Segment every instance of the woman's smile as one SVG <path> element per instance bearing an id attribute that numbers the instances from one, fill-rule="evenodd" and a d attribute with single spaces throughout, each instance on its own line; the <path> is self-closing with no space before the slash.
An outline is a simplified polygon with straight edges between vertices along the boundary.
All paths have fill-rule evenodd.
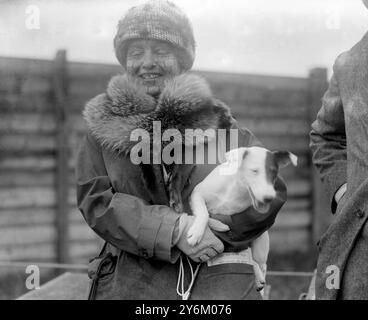
<path id="1" fill-rule="evenodd" d="M 159 73 L 144 73 L 139 75 L 142 79 L 147 80 L 154 80 L 161 76 L 163 76 Z"/>

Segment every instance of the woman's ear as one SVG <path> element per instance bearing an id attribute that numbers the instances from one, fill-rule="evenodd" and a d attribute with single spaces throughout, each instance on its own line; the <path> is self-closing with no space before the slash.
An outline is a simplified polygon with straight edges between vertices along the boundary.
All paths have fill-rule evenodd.
<path id="1" fill-rule="evenodd" d="M 292 164 L 295 166 L 297 166 L 297 156 L 292 153 L 288 151 L 275 151 L 277 152 L 273 152 L 273 153 L 278 164 L 280 168 L 286 167 L 287 165 L 291 163 Z"/>

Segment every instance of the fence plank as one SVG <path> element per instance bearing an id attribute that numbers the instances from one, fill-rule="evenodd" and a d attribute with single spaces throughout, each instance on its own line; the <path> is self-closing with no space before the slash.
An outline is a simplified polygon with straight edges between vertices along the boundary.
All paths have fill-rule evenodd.
<path id="1" fill-rule="evenodd" d="M 44 172 L 21 171 L 5 171 L 1 174 L 0 185 L 0 190 L 3 188 L 26 187 L 47 187 L 52 188 L 55 183 L 55 177 L 54 172 L 48 171 L 50 172 Z"/>
<path id="2" fill-rule="evenodd" d="M 0 111 L 0 115 L 5 113 L 9 113 L 36 112 L 50 112 L 51 108 L 50 93 L 48 92 L 44 92 L 20 93 L 7 92 L 0 95 L 0 104 L 1 106 Z"/>
<path id="3" fill-rule="evenodd" d="M 291 119 L 295 118 L 298 119 L 304 119 L 308 113 L 308 109 L 306 105 L 299 105 L 292 108 L 283 105 L 279 106 L 271 105 L 273 104 L 255 103 L 251 104 L 242 102 L 237 102 L 239 103 L 234 103 L 228 106 L 232 109 L 232 114 L 237 118 L 260 117 L 264 119 L 274 118 Z"/>
<path id="4" fill-rule="evenodd" d="M 62 263 L 67 263 L 69 259 L 68 241 L 69 237 L 68 220 L 68 163 L 68 132 L 67 123 L 68 117 L 66 107 L 68 91 L 68 81 L 66 55 L 66 50 L 59 50 L 54 61 L 53 70 L 53 85 L 55 100 L 55 112 L 57 127 L 56 144 L 57 148 L 56 163 L 56 217 L 55 222 L 57 238 L 56 244 L 57 262 Z"/>
<path id="5" fill-rule="evenodd" d="M 309 228 L 299 229 L 283 229 L 271 228 L 269 232 L 270 240 L 270 254 L 277 252 L 278 253 L 283 253 L 296 251 L 301 252 L 306 252 L 310 247 L 310 233 Z"/>
<path id="6" fill-rule="evenodd" d="M 271 150 L 288 150 L 294 153 L 298 154 L 302 154 L 309 153 L 308 147 L 309 143 L 309 138 L 306 136 L 297 136 L 295 137 L 291 135 L 283 135 L 271 136 L 269 135 L 265 136 L 261 133 L 256 136 L 262 141 L 263 145 Z"/>
<path id="7" fill-rule="evenodd" d="M 281 211 L 278 215 L 275 224 L 272 228 L 281 229 L 289 229 L 293 230 L 300 229 L 307 229 L 311 227 L 312 219 L 309 211 L 289 212 Z"/>
<path id="8" fill-rule="evenodd" d="M 42 225 L 37 225 L 30 228 L 26 226 L 18 226 L 10 227 L 1 230 L 0 235 L 0 248 L 13 247 L 19 246 L 28 247 L 33 246 L 37 244 L 48 243 L 54 243 L 57 239 L 57 235 L 54 229 L 54 224 L 46 224 Z M 69 234 L 69 241 L 81 241 L 94 240 L 96 236 L 92 229 L 90 229 L 86 223 L 75 223 L 70 227 Z"/>
<path id="9" fill-rule="evenodd" d="M 41 243 L 34 246 L 24 247 L 25 246 L 2 248 L 0 250 L 0 260 L 13 261 L 45 262 L 57 261 L 55 249 L 53 243 Z M 89 240 L 86 242 L 70 242 L 70 262 L 81 262 L 88 263 L 88 258 L 90 258 L 97 255 L 99 250 L 101 247 L 101 242 L 95 240 L 93 241 Z"/>
<path id="10" fill-rule="evenodd" d="M 56 201 L 55 192 L 54 188 L 46 187 L 35 187 L 12 188 L 0 189 L 0 210 L 14 208 L 19 208 L 20 210 L 24 208 L 50 207 L 55 205 Z"/>
<path id="11" fill-rule="evenodd" d="M 38 207 L 36 208 L 29 207 L 20 209 L 14 208 L 5 209 L 1 210 L 0 219 L 0 229 L 3 229 L 11 227 L 31 227 L 35 225 L 45 225 L 50 224 L 55 222 L 55 207 Z M 69 222 L 72 226 L 72 224 L 86 224 L 86 223 L 82 215 L 77 209 L 74 205 L 69 207 Z"/>
<path id="12" fill-rule="evenodd" d="M 48 60 L 38 59 L 20 58 L 4 57 L 0 57 L 0 63 L 1 77 L 13 76 L 24 77 L 30 76 L 35 77 L 42 77 L 47 79 L 49 78 L 52 66 L 52 61 Z"/>
<path id="13" fill-rule="evenodd" d="M 55 150 L 56 146 L 54 137 L 48 135 L 42 134 L 26 134 L 28 135 L 20 134 L 13 134 L 11 133 L 6 135 L 0 136 L 0 151 L 8 154 L 13 153 L 18 153 L 24 154 L 46 152 L 50 152 Z"/>
<path id="14" fill-rule="evenodd" d="M 254 118 L 247 117 L 245 118 L 238 118 L 237 120 L 242 123 L 257 136 L 260 135 L 264 136 L 268 135 L 273 136 L 281 136 L 285 135 L 300 136 L 305 137 L 310 132 L 310 127 L 308 123 L 306 123 L 304 119 L 291 119 L 293 120 L 278 118 L 270 118 L 266 119 L 262 117 Z"/>
<path id="15" fill-rule="evenodd" d="M 56 126 L 55 120 L 52 114 L 42 113 L 18 113 L 14 114 L 5 114 L 0 117 L 0 134 L 9 133 L 17 133 L 28 134 L 32 133 L 51 134 L 55 132 Z"/>
<path id="16" fill-rule="evenodd" d="M 55 212 L 55 207 L 45 207 L 43 208 L 25 208 L 21 210 L 15 208 L 5 209 L 1 210 L 0 219 L 0 229 L 3 229 L 13 227 L 23 227 L 37 225 L 41 225 L 50 224 L 54 222 Z"/>
<path id="17" fill-rule="evenodd" d="M 10 156 L 7 154 L 0 156 L 0 170 L 4 172 L 11 170 L 20 171 L 37 172 L 45 170 L 51 170 L 55 168 L 55 161 L 54 157 L 50 156 L 30 156 L 28 155 L 23 157 L 15 156 Z"/>

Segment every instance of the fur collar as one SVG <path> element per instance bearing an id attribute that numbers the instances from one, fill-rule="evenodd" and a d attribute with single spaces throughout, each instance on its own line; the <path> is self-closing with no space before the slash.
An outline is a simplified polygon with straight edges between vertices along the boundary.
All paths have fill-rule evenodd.
<path id="1" fill-rule="evenodd" d="M 200 77 L 192 74 L 184 74 L 174 78 L 168 82 L 157 100 L 147 94 L 126 75 L 117 75 L 110 80 L 106 92 L 97 96 L 89 101 L 84 108 L 83 115 L 89 129 L 102 146 L 116 152 L 127 152 L 136 142 L 130 142 L 130 135 L 134 129 L 144 129 L 152 133 L 152 121 L 161 121 L 161 131 L 168 129 L 178 129 L 183 136 L 186 129 L 210 129 L 229 128 L 234 121 L 228 107 L 221 102 L 213 98 L 211 91 L 206 81 Z M 182 140 L 187 145 L 193 144 L 192 139 Z"/>

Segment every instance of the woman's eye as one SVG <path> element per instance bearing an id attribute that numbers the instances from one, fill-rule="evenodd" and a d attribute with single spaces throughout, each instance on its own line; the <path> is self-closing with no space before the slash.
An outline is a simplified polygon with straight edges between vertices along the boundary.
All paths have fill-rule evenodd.
<path id="1" fill-rule="evenodd" d="M 251 173 L 258 174 L 259 170 L 258 172 L 258 169 L 252 169 L 251 171 L 253 172 Z"/>
<path id="2" fill-rule="evenodd" d="M 155 51 L 156 54 L 161 55 L 167 55 L 168 53 L 168 51 L 164 49 L 160 48 L 157 48 Z"/>
<path id="3" fill-rule="evenodd" d="M 128 51 L 128 56 L 131 57 L 137 57 L 141 55 L 143 51 L 138 49 L 133 49 Z"/>

